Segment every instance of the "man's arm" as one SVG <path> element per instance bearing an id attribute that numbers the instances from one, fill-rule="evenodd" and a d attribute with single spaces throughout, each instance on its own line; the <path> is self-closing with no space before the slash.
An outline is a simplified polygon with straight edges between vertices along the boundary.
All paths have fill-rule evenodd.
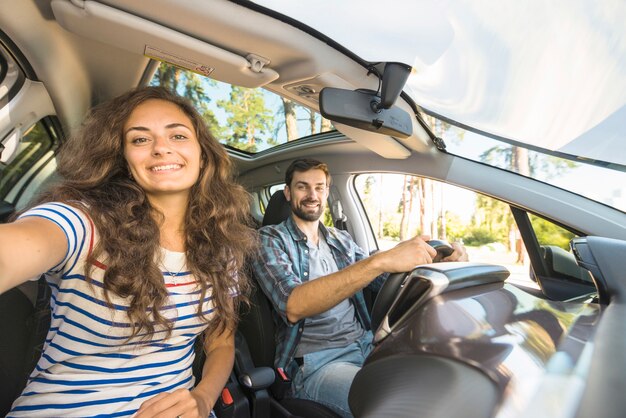
<path id="1" fill-rule="evenodd" d="M 294 288 L 289 297 L 287 303 L 286 316 L 290 322 L 295 323 L 304 318 L 316 315 L 326 311 L 363 288 L 382 273 L 411 271 L 417 265 L 431 263 L 436 251 L 418 236 L 409 240 L 402 242 L 392 249 L 377 253 L 342 270 L 302 284 Z"/>

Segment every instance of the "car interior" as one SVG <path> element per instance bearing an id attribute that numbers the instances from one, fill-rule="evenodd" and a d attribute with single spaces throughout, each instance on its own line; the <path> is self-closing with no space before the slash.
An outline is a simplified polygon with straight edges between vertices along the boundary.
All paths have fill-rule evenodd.
<path id="1" fill-rule="evenodd" d="M 526 259 L 516 264 L 518 271 L 480 258 L 458 269 L 427 266 L 395 277 L 377 294 L 365 294 L 375 320 L 376 349 L 351 388 L 350 405 L 355 416 L 487 417 L 557 416 L 561 417 L 620 416 L 626 405 L 621 391 L 626 383 L 626 322 L 626 281 L 626 204 L 611 204 L 551 183 L 452 152 L 457 145 L 442 133 L 441 128 L 463 130 L 469 139 L 481 131 L 422 107 L 405 88 L 412 66 L 396 62 L 366 60 L 309 24 L 281 12 L 273 2 L 238 0 L 147 0 L 129 2 L 122 0 L 0 0 L 0 222 L 8 222 L 44 189 L 58 180 L 55 155 L 72 130 L 79 126 L 89 108 L 139 85 L 162 85 L 182 91 L 194 80 L 204 80 L 199 88 L 219 120 L 237 91 L 261 91 L 280 103 L 293 103 L 308 114 L 299 117 L 313 128 L 294 139 L 275 132 L 288 128 L 287 115 L 267 114 L 276 124 L 262 128 L 268 138 L 251 146 L 245 135 L 220 138 L 236 167 L 237 178 L 251 196 L 250 215 L 259 226 L 278 224 L 291 213 L 282 191 L 286 167 L 297 157 L 311 157 L 329 165 L 332 177 L 325 224 L 345 230 L 369 255 L 390 248 L 381 236 L 403 237 L 398 203 L 413 186 L 429 184 L 441 207 L 449 186 L 489 202 L 494 201 L 504 209 L 512 227 L 502 242 L 518 242 Z M 243 313 L 238 331 L 235 368 L 214 410 L 218 417 L 337 417 L 324 405 L 285 396 L 291 377 L 274 368 L 274 322 L 271 303 L 254 285 L 249 309 Z M 497 295 L 516 323 L 556 322 L 558 338 L 544 332 L 545 340 L 524 342 L 538 353 L 533 361 L 543 367 L 525 380 L 524 369 L 503 369 L 500 364 L 518 348 L 506 350 L 504 334 L 523 340 L 531 331 L 500 322 L 502 326 L 479 330 L 500 337 L 484 362 L 476 360 L 477 351 L 440 354 L 443 348 L 417 342 L 411 347 L 400 342 L 417 335 L 413 324 L 425 324 L 426 314 L 445 304 L 458 314 L 459 329 L 467 318 L 463 297 L 474 301 L 466 310 L 492 318 L 487 294 Z M 49 293 L 45 280 L 36 278 L 0 296 L 0 415 L 5 415 L 21 392 L 42 351 L 50 320 Z M 615 185 L 614 200 L 621 203 L 626 167 L 615 162 L 599 167 L 611 175 L 604 182 Z M 570 363 L 550 359 L 576 345 Z M 393 207 L 394 221 L 383 222 L 384 209 L 372 210 L 376 203 L 381 208 Z M 468 204 L 450 197 L 445 203 L 452 209 Z M 531 316 L 532 308 L 550 313 L 550 318 Z M 203 353 L 198 346 L 195 371 L 200 372 Z M 556 243 L 557 234 L 566 236 L 564 247 Z M 392 197 L 382 194 L 385 188 L 399 191 Z M 506 300 L 505 292 L 528 305 Z M 417 231 L 418 223 L 401 220 Z M 500 135 L 484 133 L 491 141 Z M 426 351 L 415 355 L 417 345 Z M 446 220 L 451 228 L 458 219 Z M 571 161 L 587 164 L 583 157 Z M 563 156 L 553 151 L 548 158 Z"/>

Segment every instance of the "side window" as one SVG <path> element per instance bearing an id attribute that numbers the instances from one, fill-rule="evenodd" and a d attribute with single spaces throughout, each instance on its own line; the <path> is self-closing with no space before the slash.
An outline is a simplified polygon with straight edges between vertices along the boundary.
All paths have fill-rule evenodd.
<path id="1" fill-rule="evenodd" d="M 370 173 L 356 176 L 355 187 L 366 213 L 379 249 L 388 249 L 400 241 L 416 235 L 428 235 L 434 239 L 462 242 L 467 249 L 471 261 L 505 265 L 511 272 L 511 279 L 529 281 L 530 261 L 508 204 L 490 197 L 440 182 L 416 176 L 384 173 Z M 531 223 L 540 245 L 558 246 L 567 252 L 569 241 L 574 235 L 551 222 L 531 215 Z"/>
<path id="2" fill-rule="evenodd" d="M 42 121 L 39 121 L 24 133 L 20 137 L 20 130 L 13 130 L 6 139 L 7 143 L 14 144 L 16 149 L 9 158 L 0 157 L 0 200 L 6 200 L 10 202 L 18 201 L 22 190 L 15 190 L 26 184 L 27 177 L 27 173 L 40 162 L 45 155 L 52 149 L 54 142 L 46 127 Z"/>
<path id="3" fill-rule="evenodd" d="M 537 238 L 538 243 L 543 246 L 547 245 L 556 246 L 564 250 L 570 251 L 569 242 L 577 235 L 551 222 L 535 215 L 529 213 L 529 218 L 533 229 Z"/>
<path id="4" fill-rule="evenodd" d="M 40 97 L 32 90 L 25 88 L 27 81 L 26 76 L 16 61 L 0 46 L 0 112 L 3 116 L 0 120 L 0 221 L 5 221 L 15 209 L 19 209 L 31 199 L 42 182 L 49 178 L 54 170 L 55 162 L 52 158 L 59 141 L 54 129 L 53 117 L 40 117 L 53 114 L 53 110 L 41 101 L 32 103 L 29 101 L 30 97 Z"/>

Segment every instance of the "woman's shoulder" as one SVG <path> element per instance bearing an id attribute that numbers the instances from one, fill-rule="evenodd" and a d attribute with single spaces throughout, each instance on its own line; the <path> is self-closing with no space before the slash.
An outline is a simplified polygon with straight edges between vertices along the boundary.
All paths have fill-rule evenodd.
<path id="1" fill-rule="evenodd" d="M 24 210 L 22 214 L 18 217 L 23 217 L 33 213 L 40 213 L 44 212 L 63 214 L 72 214 L 76 216 L 85 217 L 89 216 L 89 211 L 87 206 L 81 202 L 77 201 L 66 202 L 56 201 L 51 201 L 38 204 L 28 209 Z"/>
<path id="2" fill-rule="evenodd" d="M 93 223 L 89 214 L 88 207 L 82 203 L 77 201 L 68 202 L 52 201 L 39 204 L 28 209 L 18 216 L 18 219 L 35 216 L 45 218 L 58 224 L 81 225 L 83 229 L 93 229 Z"/>

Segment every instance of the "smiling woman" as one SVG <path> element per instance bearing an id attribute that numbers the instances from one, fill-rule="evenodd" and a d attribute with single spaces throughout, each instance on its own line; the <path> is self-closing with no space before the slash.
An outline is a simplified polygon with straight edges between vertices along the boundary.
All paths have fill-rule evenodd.
<path id="1" fill-rule="evenodd" d="M 153 204 L 158 200 L 169 199 L 175 196 L 184 200 L 188 199 L 189 191 L 198 179 L 202 162 L 200 146 L 191 121 L 178 106 L 170 102 L 159 100 L 149 100 L 138 106 L 131 114 L 124 127 L 124 154 L 127 161 L 130 174 L 138 184 L 142 187 Z"/>
<path id="2" fill-rule="evenodd" d="M 39 198 L 35 206 L 21 214 L 18 220 L 0 227 L 0 293 L 43 273 L 52 290 L 52 321 L 42 356 L 21 397 L 15 401 L 10 416 L 105 415 L 150 417 L 162 412 L 169 416 L 208 416 L 232 368 L 237 305 L 244 299 L 248 286 L 240 268 L 254 241 L 246 223 L 248 204 L 246 192 L 232 180 L 230 159 L 210 133 L 202 118 L 187 101 L 161 88 L 150 87 L 133 90 L 93 109 L 80 129 L 61 149 L 58 169 L 64 180 Z M 207 357 L 200 382 L 195 385 L 192 369 L 194 358 L 194 341 L 202 337 Z M 30 260 L 19 265 L 10 260 Z"/>

